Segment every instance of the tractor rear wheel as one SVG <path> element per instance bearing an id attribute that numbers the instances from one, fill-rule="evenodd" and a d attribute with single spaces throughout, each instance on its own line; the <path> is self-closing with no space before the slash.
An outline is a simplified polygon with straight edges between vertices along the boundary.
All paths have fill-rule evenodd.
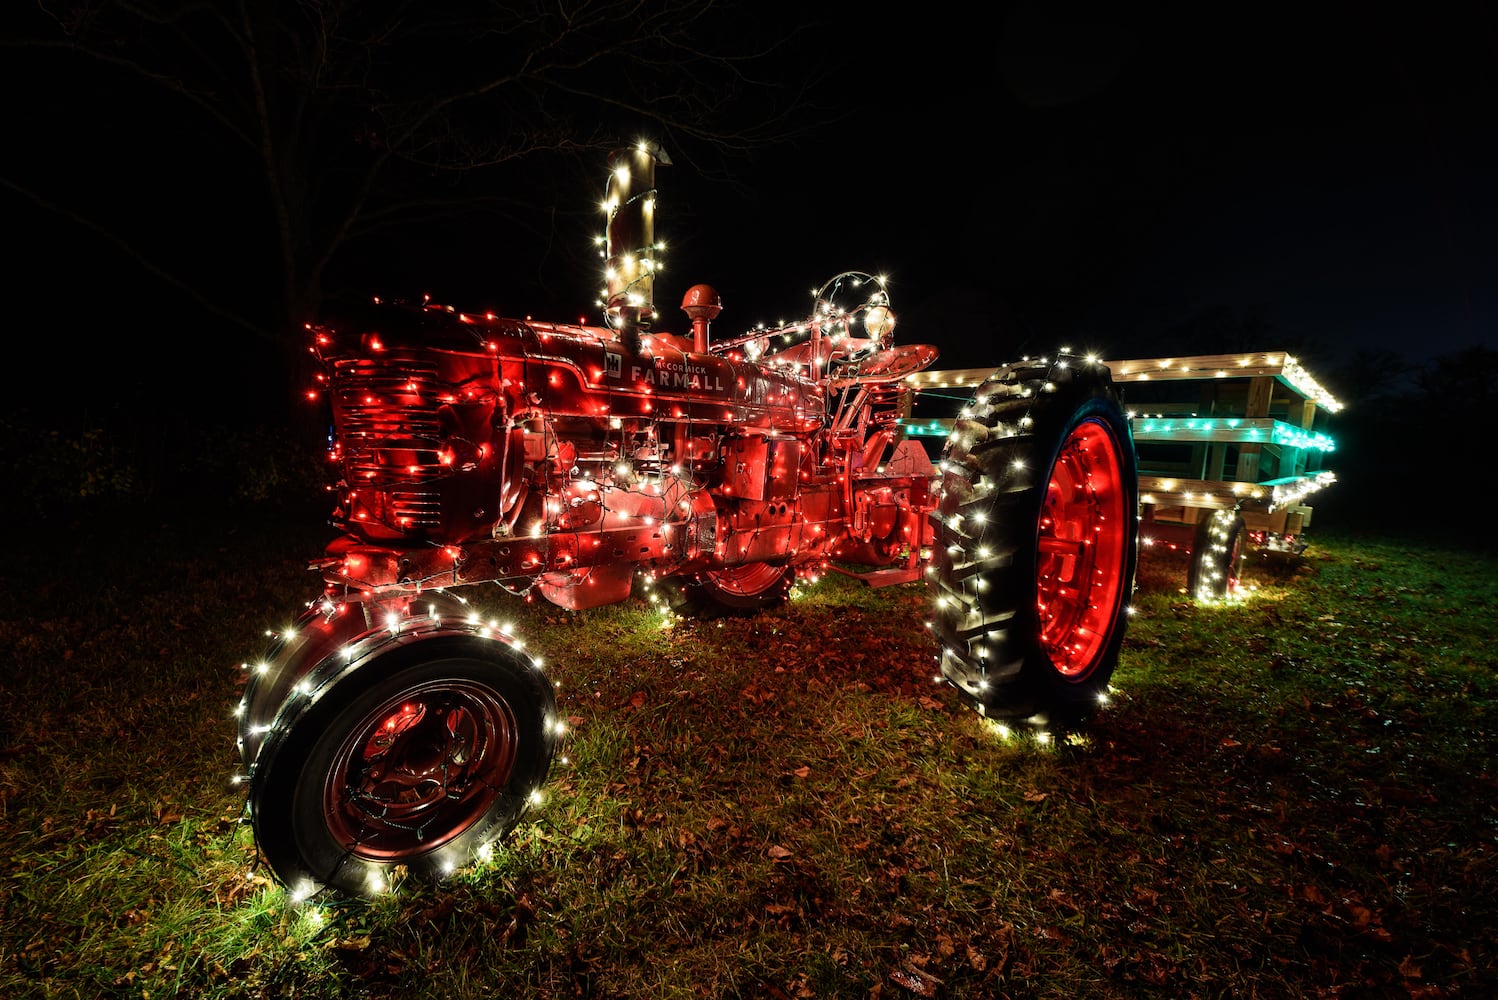
<path id="1" fill-rule="evenodd" d="M 1133 588 L 1137 556 L 1137 466 L 1131 433 L 1104 365 L 1065 355 L 1052 361 L 1028 361 L 998 369 L 979 388 L 955 425 L 942 454 L 933 577 L 941 675 L 987 717 L 1048 725 L 1079 723 L 1099 706 L 1117 662 Z"/>

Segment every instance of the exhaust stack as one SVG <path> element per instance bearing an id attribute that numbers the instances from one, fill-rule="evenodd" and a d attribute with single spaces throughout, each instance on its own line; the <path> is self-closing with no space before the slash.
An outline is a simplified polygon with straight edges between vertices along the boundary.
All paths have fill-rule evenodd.
<path id="1" fill-rule="evenodd" d="M 609 216 L 606 234 L 606 320 L 619 334 L 625 351 L 638 354 L 641 330 L 649 328 L 653 314 L 653 281 L 656 267 L 654 225 L 655 189 L 655 167 L 671 163 L 664 150 L 657 143 L 640 143 L 634 147 L 615 151 L 609 155 L 610 178 L 604 203 Z"/>

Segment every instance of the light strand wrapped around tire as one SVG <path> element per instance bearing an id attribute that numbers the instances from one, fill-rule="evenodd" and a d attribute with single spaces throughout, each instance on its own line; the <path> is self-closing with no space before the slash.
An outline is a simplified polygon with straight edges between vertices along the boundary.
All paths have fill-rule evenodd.
<path id="1" fill-rule="evenodd" d="M 436 881 L 478 860 L 515 828 L 537 801 L 563 734 L 552 683 L 521 645 L 501 629 L 482 623 L 453 595 L 432 592 L 380 618 L 363 605 L 317 601 L 292 632 L 277 641 L 250 679 L 240 706 L 240 750 L 248 769 L 248 807 L 260 853 L 276 877 L 298 898 L 330 889 L 357 897 L 388 890 L 398 869 L 421 881 Z"/>

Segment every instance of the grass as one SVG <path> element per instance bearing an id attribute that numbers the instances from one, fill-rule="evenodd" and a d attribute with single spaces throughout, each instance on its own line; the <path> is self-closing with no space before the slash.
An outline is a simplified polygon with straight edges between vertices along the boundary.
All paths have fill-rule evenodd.
<path id="1" fill-rule="evenodd" d="M 1488 996 L 1498 989 L 1498 885 L 1493 741 L 1495 594 L 1487 554 L 1398 540 L 1325 534 L 1301 558 L 1250 565 L 1251 594 L 1234 605 L 1202 606 L 1182 596 L 1185 568 L 1172 553 L 1149 551 L 1112 703 L 1080 734 L 1003 734 L 934 683 L 921 587 L 874 589 L 834 576 L 756 619 L 668 624 L 643 600 L 579 614 L 473 587 L 466 597 L 505 611 L 558 679 L 572 733 L 543 808 L 492 860 L 432 889 L 406 885 L 379 900 L 292 904 L 260 871 L 231 776 L 239 665 L 316 587 L 303 563 L 321 550 L 317 517 L 257 515 L 203 529 L 190 519 L 103 526 L 14 557 L 4 586 L 5 698 L 0 708 L 0 995 L 11 997 L 781 997 Z"/>

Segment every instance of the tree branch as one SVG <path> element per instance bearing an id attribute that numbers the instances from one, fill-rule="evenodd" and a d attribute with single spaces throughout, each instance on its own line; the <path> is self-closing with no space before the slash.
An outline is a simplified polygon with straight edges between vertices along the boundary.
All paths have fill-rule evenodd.
<path id="1" fill-rule="evenodd" d="M 262 326 L 206 297 L 196 288 L 163 266 L 152 260 L 127 240 L 97 223 L 43 197 L 35 192 L 0 175 L 0 185 L 40 207 L 86 229 L 121 251 L 143 270 L 170 287 L 175 289 L 210 313 L 266 341 L 275 342 L 279 339 Z"/>

